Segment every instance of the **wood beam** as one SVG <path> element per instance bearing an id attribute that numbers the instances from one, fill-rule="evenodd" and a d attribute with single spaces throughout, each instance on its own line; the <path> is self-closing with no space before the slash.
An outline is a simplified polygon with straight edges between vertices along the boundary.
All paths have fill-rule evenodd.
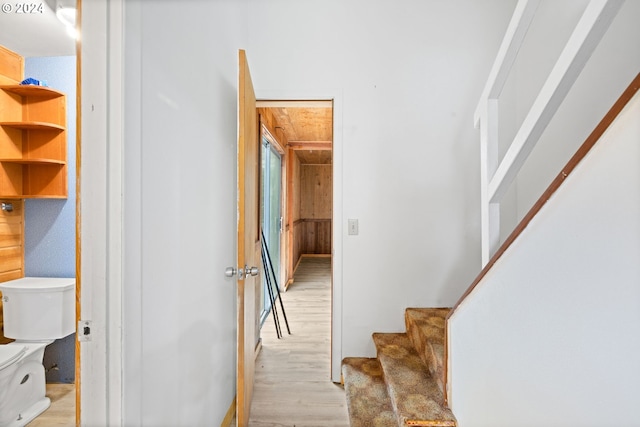
<path id="1" fill-rule="evenodd" d="M 332 150 L 332 141 L 288 141 L 287 146 L 293 150 Z"/>

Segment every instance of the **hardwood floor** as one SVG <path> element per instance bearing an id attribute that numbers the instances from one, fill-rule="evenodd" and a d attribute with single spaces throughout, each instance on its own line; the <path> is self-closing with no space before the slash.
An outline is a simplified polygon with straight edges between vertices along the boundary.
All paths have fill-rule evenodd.
<path id="1" fill-rule="evenodd" d="M 46 384 L 46 394 L 51 400 L 51 406 L 45 412 L 28 424 L 28 427 L 75 427 L 75 384 Z"/>
<path id="2" fill-rule="evenodd" d="M 294 282 L 282 296 L 292 335 L 288 335 L 281 313 L 280 320 L 284 338 L 277 340 L 272 314 L 262 327 L 262 349 L 256 361 L 255 384 L 249 427 L 304 426 L 315 426 L 348 427 L 349 423 L 344 390 L 341 386 L 333 383 L 330 378 L 331 302 L 331 259 L 327 257 L 305 257 L 296 270 Z"/>

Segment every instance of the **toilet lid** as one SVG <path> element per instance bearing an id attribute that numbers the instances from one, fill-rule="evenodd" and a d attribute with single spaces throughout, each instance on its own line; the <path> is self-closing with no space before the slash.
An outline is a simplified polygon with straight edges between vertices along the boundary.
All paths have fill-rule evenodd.
<path id="1" fill-rule="evenodd" d="M 25 353 L 27 348 L 25 346 L 15 345 L 0 345 L 0 370 L 1 370 L 10 365 L 16 360 L 20 358 Z"/>

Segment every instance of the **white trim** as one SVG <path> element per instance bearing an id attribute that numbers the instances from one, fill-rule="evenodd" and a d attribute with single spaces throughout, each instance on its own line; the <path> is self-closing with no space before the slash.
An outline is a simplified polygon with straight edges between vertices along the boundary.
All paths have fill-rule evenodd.
<path id="1" fill-rule="evenodd" d="M 122 297 L 123 275 L 123 124 L 123 104 L 124 66 L 123 62 L 124 48 L 123 26 L 124 0 L 110 0 L 108 14 L 108 73 L 109 79 L 107 84 L 108 106 L 107 198 L 108 212 L 107 225 L 108 251 L 107 270 L 107 341 L 107 415 L 108 425 L 122 425 L 123 347 L 122 338 L 123 317 Z"/>
<path id="2" fill-rule="evenodd" d="M 490 203 L 489 190 L 489 184 L 498 166 L 499 158 L 498 152 L 499 130 L 498 124 L 499 119 L 498 115 L 499 107 L 497 99 L 488 99 L 485 104 L 485 108 L 481 111 L 481 126 L 480 130 L 481 148 L 480 147 L 481 167 L 481 244 L 482 266 L 486 265 L 499 246 L 500 230 L 500 203 Z"/>
<path id="3" fill-rule="evenodd" d="M 82 63 L 81 90 L 81 150 L 80 191 L 77 196 L 80 201 L 80 232 L 81 267 L 79 273 L 81 288 L 80 319 L 92 321 L 91 341 L 82 342 L 80 346 L 80 425 L 106 425 L 107 388 L 106 371 L 107 362 L 106 327 L 106 256 L 106 158 L 107 95 L 106 91 L 108 54 L 106 40 L 99 35 L 107 33 L 107 3 L 84 1 L 82 5 L 82 28 L 81 59 Z"/>
<path id="4" fill-rule="evenodd" d="M 476 127 L 479 125 L 485 102 L 489 99 L 497 99 L 502 91 L 525 37 L 540 2 L 540 0 L 519 0 L 514 11 L 502 42 L 491 70 L 486 84 L 481 95 L 479 104 L 474 115 L 474 122 Z"/>
<path id="5" fill-rule="evenodd" d="M 333 244 L 332 255 L 333 286 L 332 295 L 332 320 L 331 377 L 332 381 L 337 383 L 341 381 L 342 343 L 343 295 L 343 221 L 343 138 L 343 106 L 342 91 L 333 95 L 333 211 L 332 240 Z"/>
<path id="6" fill-rule="evenodd" d="M 498 147 L 499 143 L 499 114 L 498 99 L 503 89 L 539 4 L 541 0 L 519 0 L 516 6 L 484 88 L 474 115 L 474 125 L 480 128 L 481 204 L 481 259 L 483 267 L 487 264 L 499 246 L 500 240 L 500 200 L 492 201 L 489 187 L 499 165 Z"/>
<path id="7" fill-rule="evenodd" d="M 499 246 L 500 232 L 500 204 L 508 189 L 571 88 L 620 9 L 625 0 L 591 0 L 585 10 L 547 79 L 500 163 L 498 165 L 499 116 L 498 99 L 522 44 L 540 1 L 536 0 L 519 0 L 512 17 L 474 115 L 474 124 L 480 128 L 481 150 L 481 243 L 482 265 L 486 265 Z"/>
<path id="8" fill-rule="evenodd" d="M 587 7 L 525 119 L 516 135 L 490 183 L 489 190 L 489 195 L 491 202 L 499 202 L 504 196 L 512 182 L 536 144 L 557 110 L 620 9 L 625 0 L 591 0 Z"/>
<path id="9" fill-rule="evenodd" d="M 342 308 L 343 304 L 342 279 L 342 260 L 343 252 L 342 247 L 343 225 L 342 204 L 343 160 L 342 121 L 343 111 L 342 90 L 336 90 L 320 91 L 316 90 L 300 91 L 260 90 L 256 89 L 256 99 L 261 100 L 300 100 L 333 101 L 333 204 L 332 237 L 333 246 L 332 253 L 332 319 L 331 378 L 333 382 L 340 382 L 341 378 L 342 343 Z"/>
<path id="10" fill-rule="evenodd" d="M 332 100 L 256 100 L 256 108 L 332 108 Z"/>
<path id="11" fill-rule="evenodd" d="M 140 81 L 142 83 L 142 42 L 140 33 L 134 29 L 142 28 L 142 2 L 125 2 L 124 22 L 123 26 L 126 42 L 126 49 L 123 53 L 126 69 L 123 83 L 124 87 L 123 109 L 127 113 L 122 131 L 127 144 L 122 147 L 123 161 L 122 170 L 127 183 L 122 187 L 123 197 L 123 225 L 122 236 L 124 249 L 122 271 L 123 283 L 127 284 L 126 297 L 122 302 L 122 312 L 123 324 L 127 328 L 122 330 L 123 349 L 122 384 L 122 425 L 142 425 L 142 388 L 143 378 L 139 374 L 142 370 L 142 346 L 143 342 L 142 327 L 142 197 L 142 109 Z"/>
<path id="12" fill-rule="evenodd" d="M 81 319 L 92 321 L 91 341 L 82 342 L 80 350 L 80 425 L 122 425 L 122 276 L 122 193 L 122 108 L 123 0 L 112 0 L 108 3 L 85 0 L 82 4 L 81 81 L 81 132 L 80 205 L 81 297 Z"/>

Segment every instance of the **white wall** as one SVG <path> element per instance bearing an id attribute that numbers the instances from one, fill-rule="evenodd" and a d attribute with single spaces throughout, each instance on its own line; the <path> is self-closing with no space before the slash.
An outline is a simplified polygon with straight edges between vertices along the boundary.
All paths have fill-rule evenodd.
<path id="1" fill-rule="evenodd" d="M 76 56 L 52 56 L 25 58 L 25 76 L 30 76 L 47 81 L 49 86 L 66 94 L 66 127 L 68 194 L 67 199 L 26 199 L 24 207 L 25 216 L 24 239 L 24 254 L 25 276 L 48 277 L 76 277 L 76 252 L 75 237 L 76 215 L 76 104 Z M 57 365 L 57 369 L 46 371 L 46 381 L 53 383 L 75 383 L 75 333 L 46 346 L 43 363 L 46 368 Z"/>
<path id="2" fill-rule="evenodd" d="M 235 281 L 224 277 L 225 267 L 236 265 L 236 174 L 238 49 L 242 47 L 246 29 L 246 3 L 234 1 L 143 1 L 125 2 L 124 200 L 124 344 L 123 425 L 172 426 L 212 425 L 221 422 L 235 395 L 236 301 Z"/>
<path id="3" fill-rule="evenodd" d="M 632 102 L 521 235 L 484 278 L 471 296 L 459 308 L 450 321 L 450 379 L 452 408 L 461 426 L 564 426 L 639 425 L 640 419 L 637 409 L 640 405 L 640 334 L 640 264 L 640 119 L 640 94 Z"/>
<path id="4" fill-rule="evenodd" d="M 91 226 L 105 218 L 88 216 L 83 223 L 95 241 L 82 249 L 88 260 L 105 259 L 105 249 L 95 242 L 123 239 L 123 419 L 125 425 L 196 425 L 221 420 L 235 392 L 235 282 L 223 279 L 224 268 L 235 263 L 235 176 L 237 48 L 246 48 L 257 93 L 339 94 L 336 166 L 340 168 L 338 228 L 349 218 L 360 219 L 360 236 L 341 236 L 337 274 L 343 284 L 336 297 L 345 303 L 338 312 L 343 327 L 342 355 L 372 355 L 371 331 L 403 330 L 404 307 L 452 305 L 479 271 L 479 150 L 472 115 L 486 77 L 515 4 L 515 0 L 468 0 L 338 1 L 249 0 L 187 1 L 124 1 L 124 111 L 115 102 L 108 114 L 92 98 L 83 104 L 83 116 L 95 138 L 112 137 L 100 123 L 91 126 L 93 115 L 124 116 L 123 236 L 104 236 L 102 225 Z M 101 75 L 115 62 L 103 58 L 83 71 L 101 83 L 90 87 L 102 98 L 118 81 Z M 114 25 L 115 20 L 103 18 L 100 29 L 88 25 L 82 41 L 92 40 L 103 50 L 119 37 L 117 25 L 109 34 L 102 26 Z M 119 164 L 100 156 L 112 149 L 98 144 L 90 152 L 98 184 L 110 189 L 103 176 Z M 118 372 L 115 353 L 107 357 L 95 353 L 83 357 L 103 380 Z M 89 213 L 104 213 L 101 193 L 83 194 L 83 208 L 92 203 Z M 116 289 L 102 288 L 107 272 L 98 269 L 92 289 L 118 297 Z M 98 299 L 87 305 L 86 316 L 105 315 Z M 85 2 L 97 22 L 106 2 Z M 118 387 L 98 397 L 117 407 Z M 103 53 L 87 46 L 86 65 Z M 99 323 L 115 340 L 119 329 Z M 83 144 L 95 144 L 97 140 L 83 137 Z M 83 77 L 83 85 L 89 86 L 93 79 Z"/>
<path id="5" fill-rule="evenodd" d="M 479 145 L 471 116 L 516 1 L 426 1 L 422 0 L 338 1 L 249 0 L 248 53 L 257 97 L 280 93 L 293 93 L 311 97 L 318 93 L 338 93 L 341 106 L 336 151 L 341 199 L 333 201 L 342 207 L 334 219 L 343 230 L 340 243 L 342 271 L 336 272 L 343 285 L 334 298 L 342 298 L 342 356 L 374 355 L 371 332 L 404 330 L 404 309 L 409 306 L 451 306 L 479 271 Z M 359 219 L 359 236 L 346 236 L 348 218 Z"/>

